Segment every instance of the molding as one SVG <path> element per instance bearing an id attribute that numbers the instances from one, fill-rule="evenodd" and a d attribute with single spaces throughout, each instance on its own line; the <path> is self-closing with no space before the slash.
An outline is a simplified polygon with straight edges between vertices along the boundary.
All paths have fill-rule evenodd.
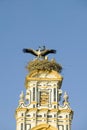
<path id="1" fill-rule="evenodd" d="M 60 73 L 54 70 L 49 71 L 45 70 L 38 70 L 40 71 L 34 70 L 36 71 L 33 71 L 29 74 L 26 76 L 30 77 L 34 77 L 38 74 L 43 74 L 41 73 L 45 74 L 43 73 L 49 74 L 47 75 L 53 74 L 57 77 L 59 78 L 59 77 L 63 78 L 60 74 Z"/>
<path id="2" fill-rule="evenodd" d="M 53 102 L 50 104 L 54 104 L 57 105 L 59 103 L 57 102 Z"/>
<path id="3" fill-rule="evenodd" d="M 29 81 L 55 81 L 62 80 L 62 78 L 36 78 L 26 77 L 26 80 Z"/>
<path id="4" fill-rule="evenodd" d="M 38 130 L 42 129 L 47 130 L 58 130 L 58 129 L 48 124 L 44 124 L 46 123 L 38 125 L 37 126 L 32 128 L 31 130 Z"/>
<path id="5" fill-rule="evenodd" d="M 27 108 L 18 108 L 17 107 L 16 112 L 22 111 L 25 111 L 26 113 Z"/>
<path id="6" fill-rule="evenodd" d="M 60 112 L 58 113 L 65 113 L 65 112 L 69 113 L 73 113 L 74 112 L 70 109 L 63 109 L 58 111 Z"/>

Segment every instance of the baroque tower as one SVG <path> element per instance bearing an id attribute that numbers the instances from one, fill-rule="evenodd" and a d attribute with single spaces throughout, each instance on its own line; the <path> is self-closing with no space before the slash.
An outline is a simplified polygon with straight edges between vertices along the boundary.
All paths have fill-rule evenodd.
<path id="1" fill-rule="evenodd" d="M 63 100 L 60 104 L 62 92 L 61 87 L 63 79 L 63 78 L 61 75 L 62 68 L 61 65 L 56 62 L 55 59 L 48 60 L 47 54 L 57 52 L 54 50 L 48 50 L 44 47 L 42 48 L 37 49 L 39 50 L 27 49 L 22 50 L 27 53 L 31 53 L 36 56 L 36 58 L 28 63 L 27 68 L 29 73 L 27 75 L 25 79 L 25 82 L 26 94 L 24 95 L 23 91 L 21 92 L 18 106 L 16 109 L 15 115 L 16 121 L 16 130 L 37 130 L 41 129 L 45 130 L 47 129 L 52 130 L 71 130 L 71 125 L 73 116 L 73 112 L 68 101 L 68 96 L 66 92 L 64 92 Z"/>

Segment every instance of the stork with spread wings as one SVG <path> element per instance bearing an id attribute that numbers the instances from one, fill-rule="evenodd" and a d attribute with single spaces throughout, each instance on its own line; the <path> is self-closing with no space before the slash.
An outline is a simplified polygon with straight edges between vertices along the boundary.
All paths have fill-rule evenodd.
<path id="1" fill-rule="evenodd" d="M 38 57 L 39 58 L 44 57 L 49 54 L 52 53 L 56 53 L 56 50 L 52 49 L 46 49 L 44 45 L 42 49 L 40 46 L 38 50 L 30 49 L 25 49 L 24 47 L 23 52 L 25 53 L 29 53 L 34 55 Z"/>

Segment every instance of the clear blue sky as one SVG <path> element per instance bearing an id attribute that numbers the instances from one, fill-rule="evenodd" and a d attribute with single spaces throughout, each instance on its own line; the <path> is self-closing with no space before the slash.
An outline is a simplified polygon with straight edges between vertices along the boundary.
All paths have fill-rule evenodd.
<path id="1" fill-rule="evenodd" d="M 63 91 L 67 91 L 69 95 L 69 99 L 71 106 L 74 111 L 74 116 L 72 124 L 72 130 L 82 130 L 86 129 L 87 119 L 87 62 L 87 0 L 0 0 L 0 130 L 15 130 L 15 120 L 14 116 L 15 110 L 18 104 L 19 96 L 21 90 L 25 90 L 24 86 L 25 78 L 27 72 L 25 68 L 29 60 L 32 60 L 33 56 L 31 55 L 27 55 L 22 53 L 22 49 L 27 47 L 28 48 L 32 48 L 37 49 L 39 45 L 46 45 L 47 48 L 52 49 L 52 48 L 57 50 L 57 54 L 52 56 L 56 58 L 56 61 L 62 64 L 63 70 L 62 74 L 64 77 L 64 79 L 62 87 Z"/>

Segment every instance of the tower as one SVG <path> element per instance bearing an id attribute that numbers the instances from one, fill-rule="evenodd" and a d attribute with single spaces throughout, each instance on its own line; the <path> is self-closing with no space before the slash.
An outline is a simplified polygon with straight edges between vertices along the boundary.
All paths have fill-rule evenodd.
<path id="1" fill-rule="evenodd" d="M 36 56 L 36 58 L 28 63 L 27 68 L 29 72 L 25 79 L 25 82 L 26 94 L 24 95 L 23 91 L 21 92 L 18 106 L 15 113 L 16 123 L 16 130 L 33 130 L 46 129 L 53 130 L 51 129 L 58 130 L 71 130 L 71 125 L 73 116 L 73 112 L 68 101 L 68 96 L 66 92 L 64 93 L 62 105 L 61 102 L 60 104 L 62 92 L 61 87 L 63 79 L 63 78 L 61 75 L 62 68 L 61 65 L 56 62 L 55 59 L 48 60 L 47 54 L 57 52 L 54 50 L 48 50 L 44 47 L 45 48 L 40 48 L 37 50 L 28 49 L 24 49 L 24 52 L 29 53 L 31 53 Z"/>

